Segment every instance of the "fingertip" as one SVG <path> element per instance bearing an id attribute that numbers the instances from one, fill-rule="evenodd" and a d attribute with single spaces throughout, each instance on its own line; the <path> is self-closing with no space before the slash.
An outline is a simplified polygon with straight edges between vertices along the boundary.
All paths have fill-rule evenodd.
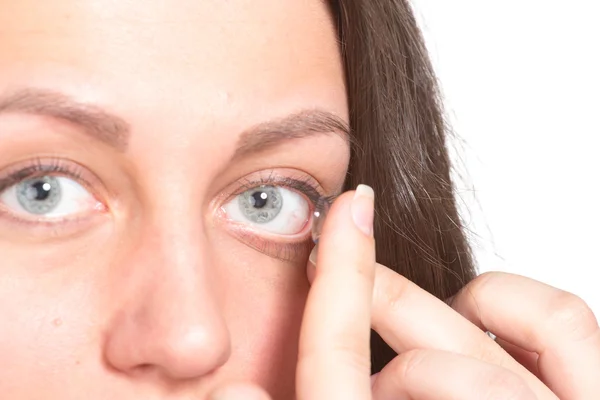
<path id="1" fill-rule="evenodd" d="M 361 195 L 362 189 L 361 192 L 357 191 L 350 191 L 343 193 L 336 198 L 328 212 L 327 217 L 323 223 L 319 243 L 330 242 L 332 236 L 340 238 L 340 234 L 345 237 L 355 237 L 359 236 L 364 237 L 365 235 L 362 225 L 365 216 L 362 212 L 365 205 L 374 202 L 366 195 Z"/>
<path id="2" fill-rule="evenodd" d="M 357 228 L 369 237 L 373 235 L 374 207 L 374 192 L 372 188 L 362 184 L 357 187 L 352 201 L 351 210 L 352 218 Z"/>

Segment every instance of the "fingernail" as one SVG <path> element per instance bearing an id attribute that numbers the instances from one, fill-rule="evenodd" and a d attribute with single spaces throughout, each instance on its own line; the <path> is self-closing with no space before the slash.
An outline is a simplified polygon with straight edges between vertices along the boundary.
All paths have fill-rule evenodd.
<path id="1" fill-rule="evenodd" d="M 374 204 L 374 192 L 372 188 L 362 184 L 357 187 L 351 207 L 351 212 L 354 223 L 360 230 L 368 236 L 373 236 Z"/>
<path id="2" fill-rule="evenodd" d="M 318 250 L 318 245 L 319 244 L 315 245 L 310 254 L 309 258 L 309 262 L 315 267 L 316 267 L 317 256 Z"/>

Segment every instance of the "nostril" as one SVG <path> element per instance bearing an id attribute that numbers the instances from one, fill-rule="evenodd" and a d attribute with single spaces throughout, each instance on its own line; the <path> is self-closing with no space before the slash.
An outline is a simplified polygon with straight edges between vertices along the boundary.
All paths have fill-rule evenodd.
<path id="1" fill-rule="evenodd" d="M 144 363 L 146 364 L 142 364 L 136 365 L 130 369 L 130 373 L 134 376 L 138 376 L 147 375 L 157 370 L 156 365 L 154 365 L 150 363 Z"/>
<path id="2" fill-rule="evenodd" d="M 196 327 L 200 329 L 188 331 L 187 334 L 177 335 L 176 336 L 164 341 L 163 346 L 157 353 L 163 353 L 158 356 L 162 368 L 166 373 L 174 378 L 178 377 L 183 378 L 202 375 L 210 372 L 224 364 L 229 357 L 231 352 L 228 333 L 213 331 L 215 330 Z"/>
<path id="3" fill-rule="evenodd" d="M 229 358 L 231 350 L 230 336 L 226 322 L 208 286 L 211 282 L 198 274 L 203 271 L 194 260 L 189 262 L 168 263 L 159 257 L 154 267 L 162 273 L 152 273 L 145 285 L 137 284 L 135 294 L 113 317 L 106 331 L 104 354 L 108 365 L 125 374 L 167 377 L 172 380 L 194 378 L 206 375 L 221 367 Z M 160 268 L 165 268 L 164 274 Z"/>

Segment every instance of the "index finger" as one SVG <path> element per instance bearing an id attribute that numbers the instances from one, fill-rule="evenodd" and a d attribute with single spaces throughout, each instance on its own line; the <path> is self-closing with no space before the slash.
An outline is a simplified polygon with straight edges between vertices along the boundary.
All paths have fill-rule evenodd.
<path id="1" fill-rule="evenodd" d="M 372 230 L 374 197 L 372 189 L 361 184 L 355 192 L 345 193 L 338 198 L 330 210 L 320 238 L 316 274 L 307 301 L 301 331 L 297 372 L 297 392 L 299 400 L 371 399 L 370 372 L 370 332 L 372 296 L 375 272 L 375 250 Z"/>

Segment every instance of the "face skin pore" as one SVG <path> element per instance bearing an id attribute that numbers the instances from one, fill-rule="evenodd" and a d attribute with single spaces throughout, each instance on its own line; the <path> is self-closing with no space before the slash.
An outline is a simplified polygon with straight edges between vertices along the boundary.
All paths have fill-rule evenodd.
<path id="1" fill-rule="evenodd" d="M 319 0 L 137 0 L 115 1 L 81 0 L 0 0 L 0 353 L 5 364 L 0 370 L 0 398 L 10 399 L 200 399 L 219 384 L 232 381 L 251 381 L 265 388 L 275 399 L 292 399 L 299 327 L 308 289 L 306 262 L 312 243 L 307 219 L 318 196 L 332 196 L 341 190 L 350 157 L 346 131 L 348 113 L 343 68 L 334 25 L 327 4 Z M 261 201 L 280 212 L 271 223 L 255 222 L 273 215 L 255 212 Z"/>

